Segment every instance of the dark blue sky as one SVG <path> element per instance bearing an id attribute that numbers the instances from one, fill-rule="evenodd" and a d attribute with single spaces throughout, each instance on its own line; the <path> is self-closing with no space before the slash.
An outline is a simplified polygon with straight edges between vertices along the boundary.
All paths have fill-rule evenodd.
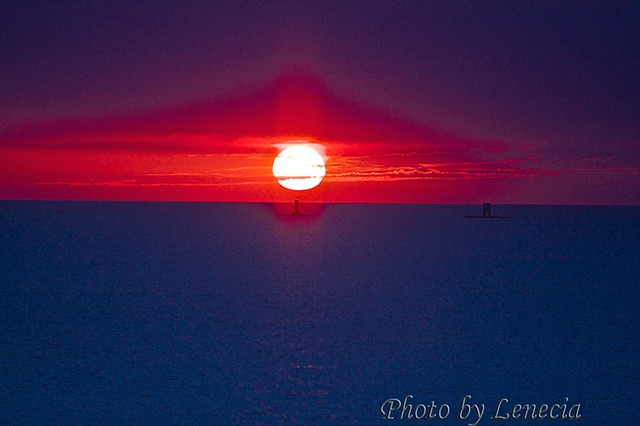
<path id="1" fill-rule="evenodd" d="M 440 2 L 412 1 L 309 2 L 299 1 L 157 2 L 24 2 L 3 2 L 0 77 L 0 123 L 125 114 L 220 97 L 250 93 L 268 84 L 281 73 L 294 68 L 318 76 L 335 95 L 464 137 L 536 146 L 535 152 L 570 165 L 638 168 L 640 161 L 640 53 L 640 4 L 636 2 Z"/>

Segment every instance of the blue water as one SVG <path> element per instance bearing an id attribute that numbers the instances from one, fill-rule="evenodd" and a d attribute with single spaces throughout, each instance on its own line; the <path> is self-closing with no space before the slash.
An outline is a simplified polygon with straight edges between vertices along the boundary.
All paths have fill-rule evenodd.
<path id="1" fill-rule="evenodd" d="M 0 424 L 337 424 L 422 424 L 467 425 L 458 415 L 464 395 L 487 406 L 479 425 L 513 424 L 490 418 L 501 397 L 514 403 L 580 404 L 581 419 L 519 421 L 515 424 L 635 424 L 639 399 L 640 207 L 494 206 L 494 212 L 510 219 L 463 219 L 480 211 L 480 206 L 368 205 L 301 206 L 315 214 L 309 217 L 278 216 L 283 207 L 255 204 L 27 202 L 0 202 Z M 389 398 L 403 399 L 411 394 L 413 405 L 434 403 L 451 407 L 449 417 L 439 420 L 382 419 L 381 405 Z"/>

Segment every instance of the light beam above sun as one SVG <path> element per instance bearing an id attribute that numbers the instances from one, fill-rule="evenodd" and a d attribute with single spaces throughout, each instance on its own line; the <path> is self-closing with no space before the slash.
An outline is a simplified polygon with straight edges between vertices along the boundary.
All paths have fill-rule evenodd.
<path id="1" fill-rule="evenodd" d="M 311 146 L 307 144 L 297 144 L 295 145 L 290 145 L 281 151 L 275 159 L 273 165 L 273 175 L 277 178 L 280 185 L 287 189 L 299 191 L 312 189 L 320 184 L 326 172 L 325 163 L 323 156 Z"/>

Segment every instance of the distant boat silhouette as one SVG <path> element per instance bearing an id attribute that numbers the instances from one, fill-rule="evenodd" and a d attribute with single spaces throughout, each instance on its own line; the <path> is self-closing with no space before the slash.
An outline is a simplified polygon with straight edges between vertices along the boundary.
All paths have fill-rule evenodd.
<path id="1" fill-rule="evenodd" d="M 510 217 L 504 216 L 498 216 L 492 215 L 491 210 L 491 203 L 483 203 L 482 208 L 482 215 L 480 216 L 464 216 L 464 218 L 468 218 L 489 219 L 501 219 L 508 218 Z"/>

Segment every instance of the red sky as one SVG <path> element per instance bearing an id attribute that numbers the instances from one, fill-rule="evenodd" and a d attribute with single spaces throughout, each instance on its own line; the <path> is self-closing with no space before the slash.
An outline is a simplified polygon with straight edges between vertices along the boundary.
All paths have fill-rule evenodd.
<path id="1" fill-rule="evenodd" d="M 337 1 L 317 2 L 248 0 L 227 2 L 7 2 L 1 13 L 0 71 L 0 199 L 288 201 L 293 197 L 324 202 L 499 203 L 572 204 L 640 204 L 640 6 L 635 2 L 451 2 Z M 292 139 L 324 145 L 327 158 L 327 176 L 320 186 L 303 194 L 293 194 L 278 185 L 270 170 L 278 146 Z"/>
<path id="2" fill-rule="evenodd" d="M 4 199 L 139 200 L 288 202 L 295 196 L 307 201 L 332 202 L 436 203 L 478 203 L 484 201 L 509 203 L 620 204 L 620 194 L 610 190 L 612 182 L 630 180 L 637 187 L 639 170 L 590 164 L 557 163 L 545 157 L 541 146 L 500 141 L 466 139 L 369 107 L 345 100 L 328 92 L 320 80 L 308 75 L 292 73 L 280 77 L 267 86 L 236 96 L 156 111 L 105 118 L 40 122 L 8 126 L 0 137 L 1 194 Z M 327 175 L 319 187 L 302 193 L 294 193 L 279 186 L 270 169 L 280 144 L 300 140 L 321 144 L 326 150 Z M 627 196 L 623 187 L 620 191 L 628 203 L 638 203 L 638 197 Z"/>

